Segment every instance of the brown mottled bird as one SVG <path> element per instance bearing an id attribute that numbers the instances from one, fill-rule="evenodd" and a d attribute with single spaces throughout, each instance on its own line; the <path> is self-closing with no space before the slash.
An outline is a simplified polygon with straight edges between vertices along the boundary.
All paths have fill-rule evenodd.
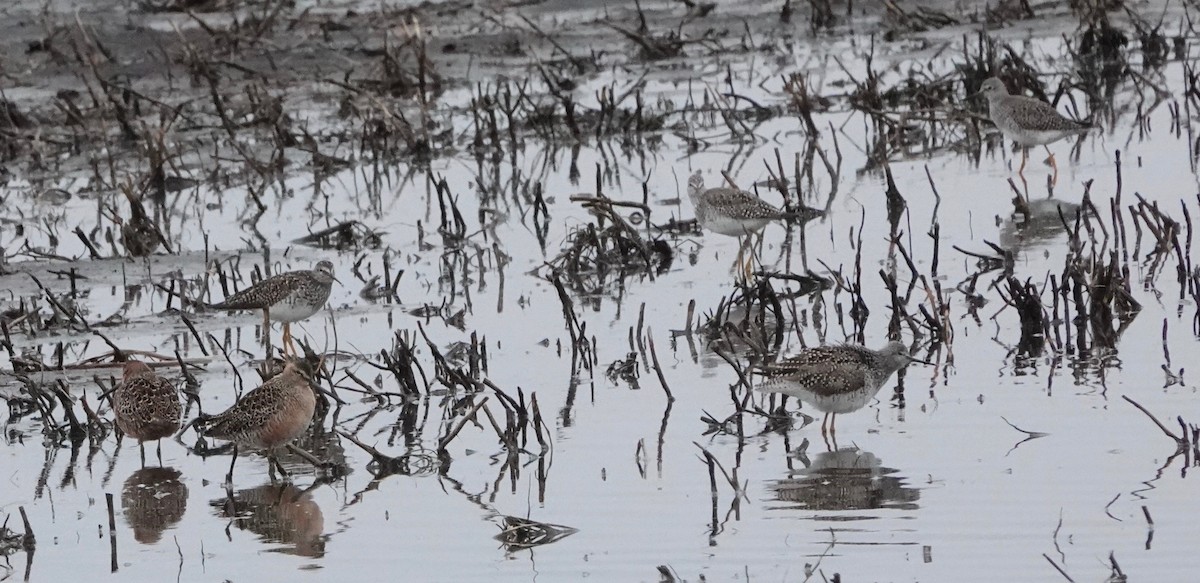
<path id="1" fill-rule="evenodd" d="M 262 310 L 264 317 L 264 333 L 269 335 L 269 320 L 283 322 L 283 344 L 285 351 L 290 348 L 295 353 L 290 334 L 290 323 L 308 318 L 324 307 L 330 295 L 333 281 L 337 281 L 333 273 L 333 263 L 322 259 L 313 269 L 288 272 L 272 276 L 234 294 L 219 303 L 210 305 L 212 309 L 227 310 Z"/>
<path id="2" fill-rule="evenodd" d="M 705 189 L 703 176 L 698 170 L 688 180 L 688 195 L 693 205 L 697 221 L 703 228 L 721 234 L 740 238 L 747 237 L 759 232 L 770 222 L 783 219 L 795 219 L 805 222 L 821 215 L 820 211 L 802 206 L 800 211 L 792 213 L 786 212 L 768 203 L 752 193 L 737 189 L 725 187 Z M 745 249 L 744 245 L 739 248 L 738 260 L 739 264 Z M 745 267 L 747 273 L 751 267 L 751 262 L 747 262 Z"/>
<path id="3" fill-rule="evenodd" d="M 1022 162 L 1018 173 L 1023 179 L 1023 171 L 1028 155 L 1028 147 L 1043 145 L 1049 155 L 1048 160 L 1053 170 L 1053 184 L 1057 179 L 1057 166 L 1053 155 L 1048 148 L 1049 144 L 1073 135 L 1083 134 L 1093 129 L 1091 125 L 1065 118 L 1051 105 L 1038 99 L 1019 95 L 1010 95 L 1005 85 L 999 78 L 993 77 L 984 80 L 979 93 L 988 99 L 990 119 L 1005 136 L 1022 147 Z"/>
<path id="4" fill-rule="evenodd" d="M 161 245 L 165 245 L 166 241 L 155 222 L 151 219 L 140 200 L 130 189 L 121 189 L 130 203 L 130 218 L 121 224 L 121 239 L 127 253 L 134 257 L 144 257 L 152 254 Z M 171 247 L 166 245 L 168 253 Z"/>
<path id="5" fill-rule="evenodd" d="M 124 363 L 122 380 L 112 395 L 112 404 L 116 418 L 116 423 L 121 432 L 137 439 L 141 450 L 141 458 L 144 466 L 144 441 L 157 440 L 173 435 L 180 428 L 181 408 L 176 388 L 169 382 L 156 375 L 144 362 L 132 360 Z M 157 449 L 158 457 L 161 464 L 161 441 Z"/>
<path id="6" fill-rule="evenodd" d="M 313 371 L 308 362 L 301 359 L 293 359 L 288 361 L 283 371 L 249 392 L 227 410 L 203 421 L 202 435 L 231 442 L 236 446 L 227 479 L 232 482 L 233 467 L 239 449 L 266 450 L 272 477 L 276 467 L 286 476 L 286 472 L 274 456 L 276 450 L 287 445 L 307 430 L 315 413 L 316 397 L 311 381 Z"/>
<path id="7" fill-rule="evenodd" d="M 758 373 L 766 376 L 766 381 L 757 385 L 759 391 L 780 393 L 798 398 L 826 414 L 821 427 L 822 436 L 826 435 L 826 421 L 830 435 L 834 433 L 835 415 L 857 411 L 873 399 L 892 374 L 912 362 L 929 363 L 912 357 L 904 344 L 892 341 L 878 351 L 854 344 L 815 347 L 803 350 L 798 354 L 766 367 Z"/>

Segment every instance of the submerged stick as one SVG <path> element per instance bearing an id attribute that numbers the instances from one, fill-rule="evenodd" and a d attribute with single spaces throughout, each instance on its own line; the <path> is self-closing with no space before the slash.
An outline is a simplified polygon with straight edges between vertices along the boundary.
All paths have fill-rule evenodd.
<path id="1" fill-rule="evenodd" d="M 116 531 L 114 511 L 114 498 L 112 493 L 105 493 L 109 528 L 111 563 L 111 572 L 115 574 L 118 570 L 118 559 L 117 550 Z"/>
<path id="2" fill-rule="evenodd" d="M 650 353 L 653 365 L 661 385 L 669 401 L 674 401 L 675 399 L 666 380 L 657 356 L 652 333 L 652 329 L 648 329 L 647 334 L 647 340 L 649 345 Z"/>
<path id="3" fill-rule="evenodd" d="M 1137 408 L 1150 418 L 1167 436 L 1173 439 L 1180 448 L 1186 447 L 1188 441 L 1177 436 L 1163 425 L 1157 418 L 1144 407 L 1127 396 L 1122 395 L 1122 398 Z"/>

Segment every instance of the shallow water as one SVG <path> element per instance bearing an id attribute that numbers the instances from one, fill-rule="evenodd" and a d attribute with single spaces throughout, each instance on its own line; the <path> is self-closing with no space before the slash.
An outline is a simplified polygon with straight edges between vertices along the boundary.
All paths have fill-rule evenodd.
<path id="1" fill-rule="evenodd" d="M 941 224 L 939 279 L 948 294 L 955 341 L 930 367 L 911 365 L 903 374 L 904 408 L 891 401 L 895 377 L 866 409 L 837 418 L 838 449 L 829 452 L 816 422 L 772 432 L 762 417 L 744 416 L 744 434 L 707 434 L 703 416 L 728 417 L 737 374 L 700 339 L 671 336 L 686 327 L 689 299 L 705 314 L 734 289 L 730 268 L 738 243 L 713 234 L 676 238 L 672 268 L 652 279 L 636 275 L 576 302 L 576 313 L 595 340 L 597 371 L 575 376 L 556 288 L 530 273 L 555 256 L 570 232 L 593 219 L 568 197 L 593 191 L 597 166 L 613 199 L 640 200 L 645 181 L 654 224 L 692 215 L 680 185 L 697 168 L 715 185 L 723 168 L 742 185 L 765 180 L 778 148 L 788 172 L 805 136 L 795 117 L 772 118 L 754 128 L 758 139 L 734 142 L 721 122 L 694 115 L 687 121 L 710 146 L 689 156 L 687 143 L 668 132 L 655 150 L 584 144 L 572 165 L 571 151 L 528 139 L 516 156 L 493 165 L 467 156 L 436 160 L 428 173 L 397 163 L 373 194 L 367 167 L 334 174 L 315 194 L 311 176 L 296 175 L 265 197 L 269 208 L 256 228 L 246 224 L 253 208 L 243 189 L 198 187 L 177 207 L 169 230 L 184 253 L 147 262 L 117 259 L 76 264 L 87 279 L 81 302 L 91 323 L 120 313 L 127 322 L 102 330 L 120 346 L 198 359 L 202 408 L 212 413 L 233 403 L 238 380 L 220 352 L 205 356 L 153 286 L 172 272 L 195 278 L 210 260 L 240 255 L 242 276 L 263 261 L 260 240 L 270 248 L 273 273 L 330 258 L 341 280 L 325 313 L 294 328 L 315 347 L 342 352 L 336 366 L 393 391 L 397 382 L 369 365 L 400 330 L 413 332 L 425 371 L 434 370 L 418 325 L 441 350 L 476 333 L 487 344 L 489 379 L 510 394 L 535 395 L 550 430 L 551 451 L 539 459 L 534 438 L 512 466 L 488 423 L 466 425 L 438 465 L 437 443 L 446 430 L 449 397 L 444 391 L 420 400 L 406 424 L 399 399 L 383 409 L 351 392 L 305 445 L 322 456 L 344 457 L 351 475 L 325 485 L 300 461 L 287 458 L 291 484 L 271 484 L 263 456 L 239 458 L 230 494 L 222 484 L 230 459 L 192 455 L 177 442 L 163 443 L 163 471 L 142 470 L 136 444 L 108 439 L 94 452 L 45 445 L 36 415 L 8 424 L 0 454 L 0 507 L 20 529 L 16 509 L 23 505 L 38 539 L 36 554 L 9 556 L 11 576 L 50 581 L 102 575 L 111 562 L 105 494 L 115 497 L 117 572 L 126 581 L 353 580 L 658 580 L 660 564 L 685 580 L 826 580 L 838 572 L 844 581 L 1060 580 L 1045 554 L 1079 582 L 1109 577 L 1109 553 L 1135 579 L 1188 580 L 1200 567 L 1194 548 L 1197 509 L 1185 457 L 1171 458 L 1174 444 L 1120 396 L 1133 397 L 1177 432 L 1176 414 L 1193 423 L 1200 415 L 1192 382 L 1164 387 L 1163 331 L 1175 371 L 1197 354 L 1196 305 L 1180 296 L 1171 260 L 1150 286 L 1146 265 L 1131 261 L 1134 296 L 1145 308 L 1122 334 L 1115 354 L 1017 356 L 1018 315 L 979 279 L 988 302 L 973 320 L 954 286 L 975 271 L 975 261 L 951 247 L 986 253 L 988 240 L 1017 251 L 1015 276 L 1041 285 L 1049 273 L 1061 273 L 1068 237 L 1053 225 L 1025 235 L 1013 226 L 1009 179 L 1021 159 L 993 142 L 978 158 L 947 152 L 890 163 L 896 186 L 908 203 L 903 240 L 922 274 L 932 263 L 931 217 Z M 883 177 L 877 170 L 860 174 L 868 141 L 861 114 L 844 111 L 816 116 L 819 128 L 837 127 L 843 170 L 827 217 L 795 233 L 769 225 L 761 255 L 768 269 L 852 272 L 860 223 L 867 345 L 886 342 L 890 298 L 877 273 L 885 268 L 907 285 L 908 270 L 889 253 Z M 1200 212 L 1187 134 L 1168 131 L 1172 114 L 1160 106 L 1137 132 L 1132 112 L 1082 141 L 1076 157 L 1067 143 L 1054 144 L 1061 170 L 1054 198 L 1079 203 L 1087 179 L 1096 206 L 1104 211 L 1116 190 L 1115 151 L 1120 149 L 1123 203 L 1136 191 L 1177 218 Z M 380 230 L 403 272 L 397 305 L 360 299 L 361 273 L 382 273 L 382 252 L 338 253 L 289 245 L 307 231 L 351 218 Z M 784 352 L 850 338 L 849 297 L 831 290 L 796 301 L 808 324 L 786 338 Z M 195 326 L 226 346 L 248 389 L 262 353 L 256 315 L 199 315 Z M 605 378 L 603 368 L 627 355 L 641 306 L 675 402 L 669 404 L 654 373 L 641 367 L 638 387 Z M 434 233 L 440 217 L 432 177 L 444 175 L 481 252 L 468 251 L 469 268 L 447 271 L 442 260 L 461 261 Z M 534 231 L 529 200 L 508 190 L 480 223 L 478 183 L 509 184 L 516 176 L 543 184 L 551 217 L 544 250 Z M 497 540 L 504 515 L 576 528 L 576 533 L 531 549 L 510 549 Z M 53 263 L 12 263 L 0 284 L 18 298 L 38 295 L 25 270 L 60 294 L 70 288 Z M 366 468 L 371 456 L 333 432 L 336 427 L 391 455 L 413 454 L 429 466 L 376 480 Z M 63 213 L 67 222 L 95 220 L 95 201 L 77 195 L 63 205 L 34 206 L 34 213 Z M 465 314 L 465 330 L 409 312 L 445 301 Z M 64 360 L 74 362 L 109 350 L 100 339 L 73 333 Z M 13 336 L 15 350 L 51 354 L 63 334 Z M 737 495 L 717 469 L 715 501 L 699 445 L 710 452 L 744 489 Z M 95 404 L 98 391 L 90 370 L 68 374 L 71 392 Z M 646 92 L 683 101 L 687 90 L 668 70 Z M 1026 171 L 1031 199 L 1045 198 L 1045 170 L 1036 151 Z M 1170 62 L 1160 80 L 1181 101 L 1182 62 Z M 832 180 L 820 170 L 806 203 L 824 207 Z M 847 48 L 846 40 L 824 40 L 795 50 L 826 54 Z M 9 196 L 29 201 L 37 189 L 19 179 L 6 186 Z M 54 253 L 70 257 L 87 252 L 74 237 L 63 237 Z M 884 61 L 902 62 L 913 53 L 881 44 Z M 1060 38 L 1037 39 L 1038 50 L 1059 54 Z M 705 62 L 705 78 L 715 85 L 722 68 Z M 779 100 L 745 80 L 753 98 Z M 1127 106 L 1135 99 L 1126 86 L 1114 102 Z M 845 75 L 830 70 L 823 81 L 831 87 Z M 1046 435 L 1030 440 L 1008 424 Z M 754 71 L 750 54 L 731 61 Z M 501 267 L 493 243 L 511 259 Z M 585 104 L 596 88 L 578 89 Z M 865 65 L 846 59 L 853 75 Z"/>

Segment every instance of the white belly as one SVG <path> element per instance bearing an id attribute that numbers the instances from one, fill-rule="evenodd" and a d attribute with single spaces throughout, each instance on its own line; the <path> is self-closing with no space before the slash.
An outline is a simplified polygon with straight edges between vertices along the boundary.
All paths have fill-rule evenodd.
<path id="1" fill-rule="evenodd" d="M 809 390 L 804 384 L 778 379 L 774 379 L 761 383 L 757 388 L 762 391 L 785 394 L 797 398 L 824 413 L 844 414 L 853 412 L 862 408 L 872 401 L 882 386 L 863 388 L 857 391 L 830 395 L 821 395 Z"/>
<path id="2" fill-rule="evenodd" d="M 719 234 L 730 236 L 744 236 L 758 231 L 764 228 L 769 221 L 764 219 L 742 220 L 737 220 L 719 216 L 717 217 L 706 217 L 701 223 L 703 227 Z"/>
<path id="3" fill-rule="evenodd" d="M 279 322 L 288 323 L 294 322 L 306 319 L 316 313 L 321 308 L 309 304 L 300 300 L 295 293 L 283 301 L 270 308 L 269 315 L 270 320 Z"/>

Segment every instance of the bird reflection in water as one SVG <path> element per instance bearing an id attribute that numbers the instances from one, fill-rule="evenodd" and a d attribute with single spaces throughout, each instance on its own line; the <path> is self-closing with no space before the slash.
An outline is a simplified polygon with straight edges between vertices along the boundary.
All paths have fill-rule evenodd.
<path id="1" fill-rule="evenodd" d="M 233 523 L 237 528 L 250 531 L 260 536 L 262 541 L 286 545 L 272 551 L 308 557 L 322 557 L 325 553 L 326 538 L 323 534 L 323 515 L 319 506 L 309 493 L 323 483 L 319 481 L 303 490 L 289 483 L 280 485 L 268 483 L 254 488 L 239 490 L 226 497 L 210 501 L 210 505 L 217 510 L 216 514 L 221 517 L 233 519 Z"/>
<path id="2" fill-rule="evenodd" d="M 1034 248 L 1047 247 L 1058 238 L 1065 237 L 1069 225 L 1074 225 L 1077 212 L 1082 208 L 1079 204 L 1052 198 L 1046 198 L 1019 203 L 1018 210 L 1002 223 L 999 234 L 1000 246 L 1015 253 Z"/>
<path id="3" fill-rule="evenodd" d="M 854 448 L 843 448 L 835 451 L 821 453 L 805 468 L 789 472 L 790 476 L 769 485 L 778 500 L 787 504 L 775 508 L 818 510 L 854 510 L 887 508 L 915 510 L 920 490 L 906 486 L 902 478 L 892 475 L 898 470 L 883 467 L 876 455 Z"/>
<path id="4" fill-rule="evenodd" d="M 181 479 L 181 472 L 172 468 L 156 467 L 145 467 L 133 472 L 124 483 L 121 498 L 124 517 L 133 530 L 135 540 L 143 544 L 153 544 L 158 542 L 166 529 L 178 523 L 185 513 L 188 495 L 188 489 Z"/>

